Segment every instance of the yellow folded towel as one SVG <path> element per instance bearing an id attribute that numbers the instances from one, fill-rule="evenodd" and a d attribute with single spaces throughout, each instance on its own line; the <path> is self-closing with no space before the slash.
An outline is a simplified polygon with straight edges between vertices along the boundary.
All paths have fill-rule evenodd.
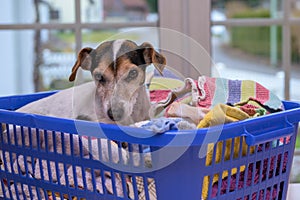
<path id="1" fill-rule="evenodd" d="M 222 124 L 233 122 L 246 119 L 250 117 L 248 114 L 244 112 L 237 108 L 233 107 L 223 104 L 218 104 L 212 108 L 204 117 L 199 123 L 197 127 L 198 128 L 202 128 L 209 127 L 217 125 Z"/>
<path id="2" fill-rule="evenodd" d="M 204 117 L 198 124 L 197 128 L 202 128 L 228 123 L 246 119 L 250 117 L 248 114 L 240 110 L 240 109 L 223 104 L 218 104 L 212 108 Z M 222 156 L 223 143 L 222 141 L 215 144 L 208 144 L 208 151 L 206 159 L 206 166 L 212 165 L 212 162 L 218 163 L 221 162 Z M 204 200 L 208 197 L 209 180 L 209 176 L 205 176 L 203 181 L 202 196 Z M 232 140 L 226 140 L 226 146 L 224 154 L 224 159 L 229 161 L 231 154 L 231 146 Z M 234 141 L 234 147 L 235 145 L 234 152 L 233 151 L 234 157 L 238 157 L 240 149 L 240 138 L 236 138 Z M 247 145 L 243 138 L 242 147 L 242 153 L 244 156 L 247 152 Z M 215 174 L 213 178 L 212 183 L 213 184 L 219 180 L 219 175 Z M 215 161 L 212 160 L 213 156 L 213 149 L 216 144 L 216 154 Z M 228 171 L 222 171 L 222 179 L 228 176 Z M 236 174 L 238 169 L 234 167 L 231 171 L 231 175 Z M 242 166 L 239 170 L 244 171 L 246 166 Z M 250 153 L 254 151 L 254 149 L 250 147 Z"/>

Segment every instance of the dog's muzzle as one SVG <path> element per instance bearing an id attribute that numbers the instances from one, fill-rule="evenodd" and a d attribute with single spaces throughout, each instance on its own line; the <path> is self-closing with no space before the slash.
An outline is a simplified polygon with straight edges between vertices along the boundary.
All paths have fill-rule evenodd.
<path id="1" fill-rule="evenodd" d="M 113 121 L 118 121 L 122 120 L 122 119 L 124 115 L 124 109 L 120 107 L 121 108 L 110 108 L 107 112 L 108 117 Z"/>

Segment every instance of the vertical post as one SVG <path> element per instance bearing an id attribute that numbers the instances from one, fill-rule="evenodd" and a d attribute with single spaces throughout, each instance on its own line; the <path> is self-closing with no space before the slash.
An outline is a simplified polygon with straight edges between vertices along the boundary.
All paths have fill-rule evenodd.
<path id="1" fill-rule="evenodd" d="M 40 65 L 43 63 L 41 41 L 41 31 L 40 29 L 36 29 L 35 31 L 34 38 L 34 57 L 35 57 L 33 74 L 34 90 L 35 92 L 42 91 L 43 88 L 42 87 L 40 71 Z M 39 0 L 34 0 L 35 16 L 35 23 L 38 24 L 40 23 L 39 4 Z"/>
<path id="2" fill-rule="evenodd" d="M 278 65 L 277 46 L 277 27 L 276 25 L 272 25 L 270 28 L 270 62 L 272 66 L 276 66 Z M 271 18 L 275 18 L 275 20 L 278 16 L 277 17 L 277 12 L 278 0 L 271 0 L 270 4 L 270 8 Z"/>
<path id="3" fill-rule="evenodd" d="M 75 54 L 77 55 L 80 50 L 81 50 L 82 44 L 82 37 L 81 20 L 81 0 L 75 0 L 75 22 L 76 26 L 75 31 Z M 77 83 L 80 84 L 83 82 L 83 74 L 81 70 L 78 70 L 77 75 Z"/>
<path id="4" fill-rule="evenodd" d="M 169 29 L 181 33 L 195 41 L 192 45 L 187 43 L 188 39 L 183 37 L 181 40 L 177 40 L 168 34 L 160 33 L 160 47 L 162 50 L 175 48 L 180 50 L 177 55 L 173 52 L 163 52 L 167 58 L 167 64 L 181 73 L 186 77 L 198 78 L 200 71 L 201 75 L 211 75 L 211 61 L 210 56 L 211 52 L 210 37 L 210 0 L 195 1 L 187 0 L 159 0 L 159 26 L 162 28 Z M 193 46 L 195 43 L 200 44 L 208 55 L 200 55 L 196 50 L 195 52 Z M 191 63 L 197 63 L 197 66 L 192 66 Z M 200 70 L 196 70 L 192 67 L 198 67 Z M 171 10 L 172 14 L 169 14 Z"/>
<path id="5" fill-rule="evenodd" d="M 196 41 L 203 47 L 203 51 L 199 54 L 196 50 L 195 52 L 193 47 L 189 47 L 193 50 L 190 51 L 190 60 L 194 63 L 198 63 L 197 67 L 201 67 L 201 75 L 211 76 L 211 67 L 212 63 L 211 56 L 211 22 L 210 18 L 211 10 L 211 0 L 205 0 L 199 1 L 189 0 L 188 10 L 187 11 L 187 15 L 185 23 L 188 23 L 188 35 Z"/>
<path id="6" fill-rule="evenodd" d="M 76 26 L 75 31 L 75 50 L 77 54 L 80 51 L 82 43 L 82 38 L 81 21 L 81 3 L 80 1 L 82 0 L 75 0 L 75 22 Z"/>
<path id="7" fill-rule="evenodd" d="M 291 4 L 291 0 L 286 0 L 282 2 L 283 4 L 284 13 L 283 17 L 282 34 L 282 47 L 283 45 L 282 52 L 282 61 L 284 73 L 285 74 L 284 79 L 284 96 L 286 100 L 290 100 L 290 88 L 291 60 L 291 31 L 290 22 Z"/>

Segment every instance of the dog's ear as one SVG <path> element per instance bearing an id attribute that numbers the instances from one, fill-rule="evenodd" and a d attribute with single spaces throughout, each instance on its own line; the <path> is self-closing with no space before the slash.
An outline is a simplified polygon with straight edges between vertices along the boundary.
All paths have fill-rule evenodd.
<path id="1" fill-rule="evenodd" d="M 144 61 L 145 59 L 146 64 L 150 64 L 152 63 L 162 76 L 162 72 L 166 64 L 166 58 L 161 54 L 154 50 L 153 46 L 150 44 L 146 42 L 144 42 L 144 43 L 140 45 L 140 49 L 144 50 L 143 51 Z"/>
<path id="2" fill-rule="evenodd" d="M 93 49 L 89 47 L 85 47 L 87 48 L 83 48 L 78 54 L 77 60 L 74 65 L 72 69 L 72 72 L 69 78 L 69 81 L 73 81 L 75 80 L 77 71 L 79 68 L 80 66 L 82 69 L 89 70 L 91 67 L 92 63 L 92 59 L 90 55 L 90 54 Z"/>

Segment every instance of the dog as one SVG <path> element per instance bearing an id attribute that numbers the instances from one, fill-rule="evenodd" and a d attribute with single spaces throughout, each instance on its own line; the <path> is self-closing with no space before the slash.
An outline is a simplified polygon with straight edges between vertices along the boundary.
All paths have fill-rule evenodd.
<path id="1" fill-rule="evenodd" d="M 63 118 L 82 119 L 106 123 L 117 123 L 123 125 L 128 125 L 132 123 L 149 119 L 150 100 L 146 91 L 145 84 L 146 68 L 152 63 L 161 75 L 166 63 L 166 59 L 163 55 L 156 51 L 150 43 L 145 42 L 139 46 L 134 41 L 126 40 L 115 40 L 104 42 L 94 49 L 89 47 L 83 48 L 78 54 L 77 60 L 73 66 L 69 81 L 74 81 L 79 68 L 90 71 L 93 81 L 69 88 L 50 96 L 28 104 L 17 110 L 19 112 L 24 112 Z"/>
<path id="2" fill-rule="evenodd" d="M 145 120 L 149 118 L 150 100 L 145 88 L 146 68 L 152 63 L 161 74 L 167 61 L 163 55 L 154 50 L 153 46 L 146 42 L 140 45 L 128 40 L 115 40 L 104 42 L 94 49 L 89 47 L 83 48 L 79 53 L 76 61 L 73 67 L 69 80 L 74 81 L 79 68 L 90 71 L 93 81 L 89 82 L 63 90 L 47 97 L 30 103 L 16 110 L 20 112 L 50 116 L 61 118 L 82 119 L 91 121 L 115 124 L 128 125 Z M 69 134 L 64 134 L 63 139 L 59 131 L 54 134 L 46 134 L 43 130 L 14 127 L 10 125 L 6 126 L 2 124 L 2 138 L 5 144 L 15 145 L 20 143 L 31 148 L 39 148 L 50 151 L 56 151 L 61 154 L 65 148 L 65 154 L 70 155 L 72 150 L 72 155 L 80 155 L 87 156 L 91 154 L 99 159 L 99 148 L 96 152 L 90 151 L 90 141 L 93 147 L 99 145 L 98 140 L 89 140 L 84 137 L 80 138 L 77 134 L 72 134 L 72 141 Z M 34 177 L 40 179 L 38 172 L 43 170 L 32 170 L 40 166 L 39 158 L 33 158 L 27 159 L 21 155 L 0 153 L 0 166 L 4 160 L 7 164 L 7 171 L 10 172 L 16 170 L 15 166 L 19 167 L 16 173 L 20 173 L 20 169 Z M 128 153 L 123 146 L 123 141 L 121 150 L 113 140 L 109 151 L 107 140 L 101 137 L 101 152 L 104 153 L 106 160 L 109 160 L 110 153 L 116 164 L 121 155 L 125 164 L 129 160 Z M 19 194 L 24 194 L 23 190 L 18 188 L 16 192 L 13 184 L 5 186 L 11 188 L 5 192 L 12 191 L 13 198 Z M 33 166 L 25 170 L 24 165 L 18 165 L 26 162 L 28 166 Z M 52 181 L 57 181 L 60 177 L 56 176 Z M 77 148 L 81 145 L 83 149 Z"/>

